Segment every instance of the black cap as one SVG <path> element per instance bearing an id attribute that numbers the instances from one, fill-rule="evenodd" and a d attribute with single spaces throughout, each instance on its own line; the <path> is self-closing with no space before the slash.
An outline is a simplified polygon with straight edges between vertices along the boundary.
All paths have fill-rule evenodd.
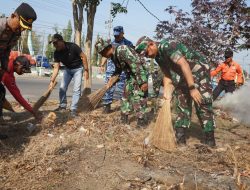
<path id="1" fill-rule="evenodd" d="M 227 48 L 224 55 L 225 59 L 232 57 L 233 57 L 233 51 L 232 50 L 228 48 L 228 50 Z"/>
<path id="2" fill-rule="evenodd" d="M 49 43 L 53 43 L 57 41 L 63 41 L 63 37 L 59 34 L 54 34 L 51 40 L 50 42 L 49 40 Z"/>
<path id="3" fill-rule="evenodd" d="M 37 18 L 36 12 L 34 10 L 30 5 L 26 3 L 22 3 L 15 11 L 15 13 L 17 13 L 20 18 L 20 24 L 22 28 L 23 26 L 23 28 L 31 30 L 32 28 L 32 24 Z"/>
<path id="4" fill-rule="evenodd" d="M 19 56 L 14 60 L 14 64 L 18 64 L 17 63 L 21 64 L 23 68 L 23 72 L 26 73 L 31 73 L 30 66 L 30 62 L 28 58 L 24 56 Z"/>

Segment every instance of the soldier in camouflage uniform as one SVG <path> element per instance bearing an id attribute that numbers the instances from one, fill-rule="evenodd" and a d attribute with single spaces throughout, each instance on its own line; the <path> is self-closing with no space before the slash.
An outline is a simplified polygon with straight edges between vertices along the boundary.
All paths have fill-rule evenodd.
<path id="1" fill-rule="evenodd" d="M 145 68 L 145 60 L 136 53 L 134 49 L 130 47 L 125 45 L 121 45 L 117 47 L 114 46 L 108 41 L 100 38 L 96 44 L 96 48 L 98 53 L 107 58 L 111 58 L 116 67 L 116 71 L 114 75 L 118 74 L 119 75 L 124 71 L 126 75 L 125 89 L 123 95 L 121 105 L 121 119 L 122 123 L 129 124 L 128 115 L 134 108 L 137 116 L 137 127 L 145 127 L 147 124 L 147 120 L 145 116 L 147 104 L 148 80 L 148 74 Z M 107 84 L 109 85 L 109 81 Z"/>
<path id="2" fill-rule="evenodd" d="M 161 69 L 164 74 L 163 84 L 164 82 L 164 99 L 171 99 L 173 93 L 169 94 L 167 88 L 171 88 L 172 92 L 175 86 L 176 101 L 176 110 L 178 115 L 174 125 L 176 132 L 177 142 L 180 144 L 186 144 L 185 130 L 190 126 L 191 120 L 192 105 L 193 99 L 197 115 L 203 128 L 205 135 L 205 143 L 211 147 L 215 146 L 214 132 L 215 124 L 212 106 L 212 89 L 210 75 L 209 77 L 210 68 L 205 58 L 198 53 L 186 47 L 184 44 L 173 41 L 163 40 L 159 43 L 153 41 L 145 36 L 138 40 L 136 47 L 136 51 L 142 55 L 155 59 L 161 68 Z"/>
<path id="3" fill-rule="evenodd" d="M 117 86 L 118 96 L 119 94 L 119 99 L 121 99 L 124 89 L 125 84 L 126 76 L 124 72 L 122 72 L 120 76 L 120 80 L 118 81 L 116 85 L 115 85 L 110 89 L 106 92 L 103 98 L 103 102 L 104 106 L 103 113 L 110 113 L 111 109 L 111 104 L 113 100 L 113 97 L 115 89 Z M 132 42 L 131 42 L 125 38 L 124 37 L 124 31 L 122 26 L 115 26 L 113 30 L 115 39 L 112 43 L 112 45 L 116 47 L 120 45 L 126 45 L 131 47 L 133 46 Z M 110 77 L 114 74 L 115 70 L 115 65 L 111 59 L 108 59 L 107 62 L 105 79 L 105 83 L 107 83 Z"/>

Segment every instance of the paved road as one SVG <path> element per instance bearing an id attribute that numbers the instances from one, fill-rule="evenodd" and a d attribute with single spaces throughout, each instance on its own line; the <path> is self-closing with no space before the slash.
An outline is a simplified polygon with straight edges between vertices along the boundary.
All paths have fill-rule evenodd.
<path id="1" fill-rule="evenodd" d="M 24 98 L 28 99 L 31 101 L 35 101 L 47 90 L 50 78 L 48 77 L 16 77 L 16 81 L 19 88 Z M 93 88 L 91 89 L 95 90 L 101 88 L 104 84 L 104 80 L 100 79 L 96 79 L 94 80 L 93 81 Z M 52 93 L 50 97 L 50 99 L 53 99 L 58 100 L 59 92 L 60 80 L 61 79 L 57 79 L 59 82 L 58 84 Z M 73 83 L 71 81 L 68 91 L 67 96 L 71 97 L 72 95 L 72 87 Z M 6 98 L 9 100 L 14 100 L 14 99 L 11 94 L 7 91 Z"/>

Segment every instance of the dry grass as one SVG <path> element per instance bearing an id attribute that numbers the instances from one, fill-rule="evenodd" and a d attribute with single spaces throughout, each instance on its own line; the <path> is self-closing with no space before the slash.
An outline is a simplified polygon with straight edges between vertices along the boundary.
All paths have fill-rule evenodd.
<path id="1" fill-rule="evenodd" d="M 53 85 L 53 86 L 50 87 L 37 101 L 33 106 L 33 111 L 36 112 L 39 110 L 39 109 L 45 102 L 49 97 L 52 91 L 57 84 L 56 80 Z"/>
<path id="2" fill-rule="evenodd" d="M 82 95 L 78 103 L 78 112 L 89 112 L 95 109 L 98 105 L 102 99 L 104 95 L 110 87 L 111 87 L 118 81 L 119 77 L 118 76 L 114 76 L 109 79 L 110 84 L 111 84 L 109 88 L 106 84 L 103 88 L 102 88 L 94 92 L 87 96 L 83 92 L 83 97 Z"/>
<path id="3" fill-rule="evenodd" d="M 224 189 L 235 189 L 244 190 L 249 189 L 250 168 L 249 165 L 249 129 L 241 125 L 237 129 L 237 134 L 244 134 L 246 138 L 227 131 L 228 127 L 233 127 L 232 122 L 223 120 L 227 129 L 222 129 L 221 122 L 217 117 L 218 124 L 218 128 L 216 132 L 217 142 L 223 148 L 216 150 L 206 151 L 202 151 L 192 144 L 197 143 L 197 136 L 191 136 L 188 140 L 188 147 L 185 149 L 177 149 L 173 152 L 161 151 L 151 146 L 144 146 L 144 140 L 150 131 L 150 128 L 142 130 L 135 129 L 136 121 L 133 121 L 130 126 L 119 125 L 114 118 L 119 117 L 119 112 L 114 112 L 108 115 L 101 115 L 101 109 L 97 109 L 92 112 L 87 114 L 81 113 L 80 116 L 72 121 L 67 121 L 68 113 L 55 113 L 48 111 L 44 112 L 47 116 L 42 124 L 38 125 L 38 129 L 31 135 L 27 135 L 25 131 L 26 124 L 13 126 L 6 128 L 0 128 L 1 132 L 9 132 L 11 138 L 5 141 L 0 142 L 0 189 L 6 190 L 9 189 L 61 189 L 133 189 L 137 190 L 146 189 L 150 190 L 161 189 L 198 189 L 202 190 L 209 189 L 217 190 Z M 23 113 L 18 117 L 14 118 L 18 121 L 22 121 L 27 116 Z M 233 152 L 227 147 L 224 146 L 226 141 L 232 148 Z M 237 172 L 236 179 L 232 178 L 235 170 Z M 197 134 L 196 130 L 191 128 L 193 135 Z M 193 122 L 198 123 L 198 119 Z M 185 184 L 183 179 L 185 175 Z"/>

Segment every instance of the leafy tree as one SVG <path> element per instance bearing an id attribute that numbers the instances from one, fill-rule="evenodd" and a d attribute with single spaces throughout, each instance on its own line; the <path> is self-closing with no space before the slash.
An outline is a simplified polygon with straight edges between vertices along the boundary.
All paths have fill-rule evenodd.
<path id="1" fill-rule="evenodd" d="M 69 19 L 67 27 L 64 29 L 63 30 L 62 35 L 64 40 L 68 42 L 71 42 L 72 36 L 72 25 L 70 20 Z"/>
<path id="2" fill-rule="evenodd" d="M 206 56 L 211 63 L 217 63 L 222 57 L 225 49 L 229 47 L 237 51 L 243 44 L 249 49 L 249 25 L 250 19 L 247 13 L 246 0 L 193 0 L 191 4 L 193 8 L 191 14 L 187 13 L 180 9 L 176 9 L 175 7 L 171 6 L 165 9 L 167 13 L 174 16 L 174 20 L 172 22 L 168 21 L 163 21 L 158 24 L 156 28 L 156 38 L 159 39 L 166 38 L 172 40 L 177 40 L 198 51 Z M 248 39 L 248 45 L 246 44 Z"/>
<path id="3" fill-rule="evenodd" d="M 48 43 L 46 47 L 46 51 L 45 52 L 46 56 L 50 61 L 53 60 L 53 54 L 54 50 L 53 45 Z M 50 33 L 48 36 L 48 42 L 51 40 L 52 36 Z"/>
<path id="4" fill-rule="evenodd" d="M 125 13 L 125 15 L 128 11 L 127 12 L 127 7 L 126 7 L 119 3 L 113 3 L 112 1 L 111 6 L 112 6 L 111 13 L 112 17 L 115 18 L 118 13 Z"/>

